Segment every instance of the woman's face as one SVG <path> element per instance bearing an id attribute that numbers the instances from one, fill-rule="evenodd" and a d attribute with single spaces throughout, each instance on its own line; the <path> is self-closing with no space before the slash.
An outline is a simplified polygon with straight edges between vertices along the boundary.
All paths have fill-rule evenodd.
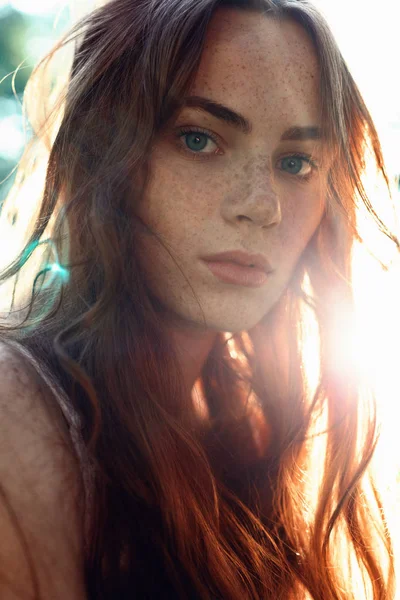
<path id="1" fill-rule="evenodd" d="M 323 213 L 327 173 L 321 162 L 321 143 L 315 130 L 319 126 L 318 63 L 311 41 L 299 25 L 291 21 L 277 22 L 260 14 L 220 8 L 214 15 L 209 28 L 199 70 L 189 95 L 210 99 L 242 115 L 252 126 L 247 132 L 196 106 L 186 106 L 168 125 L 154 145 L 151 161 L 151 176 L 137 214 L 159 236 L 165 247 L 153 236 L 143 232 L 139 234 L 140 257 L 151 290 L 162 303 L 171 323 L 196 329 L 235 332 L 249 329 L 258 323 L 277 301 L 287 285 L 296 263 L 319 224 Z M 251 287 L 223 280 L 210 270 L 202 258 L 231 250 L 242 250 L 263 255 L 272 269 L 261 286 Z"/>

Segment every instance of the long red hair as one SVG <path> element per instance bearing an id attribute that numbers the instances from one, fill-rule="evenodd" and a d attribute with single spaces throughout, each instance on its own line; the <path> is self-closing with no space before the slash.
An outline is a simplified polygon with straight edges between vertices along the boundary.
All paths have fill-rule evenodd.
<path id="1" fill-rule="evenodd" d="M 13 309 L 0 327 L 1 340 L 18 340 L 51 370 L 83 422 L 82 436 L 95 481 L 85 569 L 89 599 L 155 598 L 294 599 L 336 600 L 356 597 L 354 568 L 365 576 L 364 598 L 387 600 L 394 597 L 394 566 L 392 542 L 378 490 L 368 469 L 379 437 L 375 409 L 356 374 L 339 369 L 336 358 L 337 336 L 354 309 L 351 266 L 351 247 L 358 237 L 355 196 L 361 197 L 373 223 L 399 248 L 399 242 L 376 213 L 362 185 L 365 149 L 370 146 L 376 165 L 387 180 L 378 136 L 371 118 L 324 19 L 310 3 L 301 0 L 112 0 L 82 19 L 33 74 L 27 94 L 57 51 L 75 42 L 74 58 L 65 90 L 43 124 L 33 122 L 37 132 L 20 166 L 16 190 L 45 159 L 46 171 L 44 190 L 22 250 L 0 278 L 14 284 Z M 209 425 L 200 425 L 190 398 L 185 397 L 174 349 L 164 329 L 156 301 L 150 295 L 138 261 L 132 203 L 138 200 L 146 184 L 151 146 L 162 126 L 178 109 L 195 76 L 210 19 L 220 5 L 264 12 L 270 18 L 290 18 L 300 23 L 312 39 L 320 62 L 321 118 L 323 134 L 336 157 L 330 171 L 326 213 L 300 260 L 288 288 L 267 319 L 264 343 L 256 345 L 247 331 L 228 336 L 220 332 L 202 371 L 201 383 L 210 413 Z M 306 307 L 314 313 L 319 333 L 319 381 L 312 395 L 308 391 L 301 350 L 302 311 Z M 347 309 L 333 331 L 331 315 L 335 301 Z M 13 190 L 3 210 L 3 219 L 18 196 Z M 265 437 L 256 443 L 253 433 L 255 421 Z M 311 477 L 315 485 L 311 494 L 306 488 Z M 319 439 L 322 443 L 320 453 L 313 452 Z"/>

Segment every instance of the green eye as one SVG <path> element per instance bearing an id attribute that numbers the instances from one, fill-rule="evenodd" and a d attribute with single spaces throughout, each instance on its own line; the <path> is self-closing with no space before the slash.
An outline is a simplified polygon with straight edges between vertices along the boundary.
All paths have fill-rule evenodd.
<path id="1" fill-rule="evenodd" d="M 191 133 L 187 133 L 183 136 L 189 149 L 194 152 L 203 150 L 206 146 L 208 141 L 208 136 L 200 132 L 195 132 Z"/>
<path id="2" fill-rule="evenodd" d="M 309 155 L 297 154 L 293 154 L 283 158 L 279 160 L 280 165 L 280 169 L 286 173 L 294 176 L 305 181 L 311 178 L 314 173 L 318 168 L 318 165 L 313 161 Z"/>
<path id="3" fill-rule="evenodd" d="M 180 127 L 177 132 L 177 136 L 180 148 L 185 152 L 194 158 L 197 157 L 203 159 L 211 158 L 218 150 L 220 146 L 220 142 L 217 137 L 210 132 L 206 131 L 202 131 L 196 128 L 190 127 Z"/>
<path id="4" fill-rule="evenodd" d="M 306 160 L 304 158 L 296 157 L 287 157 L 283 159 L 282 160 L 282 168 L 288 172 L 294 175 L 297 175 L 302 170 L 303 164 Z"/>

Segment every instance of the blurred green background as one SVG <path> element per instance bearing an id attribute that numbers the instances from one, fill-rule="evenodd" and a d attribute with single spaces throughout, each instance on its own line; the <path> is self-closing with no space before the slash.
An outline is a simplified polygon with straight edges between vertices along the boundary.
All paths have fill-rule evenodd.
<path id="1" fill-rule="evenodd" d="M 25 134 L 23 129 L 22 110 L 21 105 L 25 86 L 33 67 L 60 37 L 63 32 L 68 28 L 70 17 L 68 7 L 60 11 L 60 4 L 50 0 L 17 0 L 10 2 L 0 0 L 0 185 L 0 207 L 14 179 L 15 174 L 9 176 L 21 156 L 25 140 Z M 18 66 L 21 65 L 16 74 L 13 83 L 13 76 Z"/>

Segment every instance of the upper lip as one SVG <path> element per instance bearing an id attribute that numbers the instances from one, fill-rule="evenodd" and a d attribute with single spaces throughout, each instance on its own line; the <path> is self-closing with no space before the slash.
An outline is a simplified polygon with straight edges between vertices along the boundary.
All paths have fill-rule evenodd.
<path id="1" fill-rule="evenodd" d="M 267 272 L 268 273 L 272 271 L 272 267 L 266 257 L 259 253 L 255 254 L 251 254 L 241 250 L 234 250 L 220 253 L 204 257 L 204 260 L 209 261 L 221 261 L 232 262 L 236 263 L 240 265 L 247 266 L 253 265 Z"/>

